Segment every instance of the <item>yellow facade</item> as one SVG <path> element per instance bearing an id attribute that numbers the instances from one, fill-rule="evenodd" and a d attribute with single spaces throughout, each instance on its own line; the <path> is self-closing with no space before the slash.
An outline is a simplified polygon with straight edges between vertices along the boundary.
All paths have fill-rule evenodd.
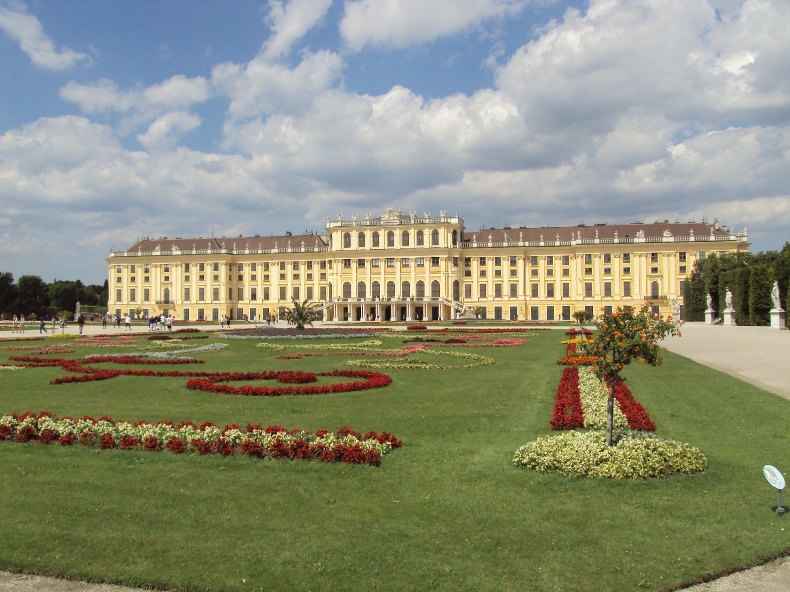
<path id="1" fill-rule="evenodd" d="M 403 214 L 389 209 L 379 217 L 327 220 L 325 235 L 175 239 L 143 239 L 126 250 L 109 252 L 110 313 L 140 317 L 171 313 L 177 320 L 261 319 L 268 315 L 280 316 L 294 299 L 320 302 L 327 320 L 444 320 L 462 317 L 542 321 L 569 320 L 574 312 L 585 309 L 596 314 L 605 307 L 650 305 L 658 315 L 682 314 L 684 282 L 697 260 L 710 254 L 748 250 L 747 236 L 714 224 L 666 222 L 543 228 L 516 227 L 492 228 L 469 232 L 459 216 Z"/>

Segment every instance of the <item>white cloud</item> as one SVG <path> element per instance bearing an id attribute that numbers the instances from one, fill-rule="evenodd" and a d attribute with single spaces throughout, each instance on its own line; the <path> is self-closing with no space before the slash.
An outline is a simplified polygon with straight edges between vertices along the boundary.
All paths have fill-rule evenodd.
<path id="1" fill-rule="evenodd" d="M 151 152 L 160 153 L 164 151 L 173 149 L 181 135 L 198 127 L 201 123 L 201 118 L 193 114 L 181 111 L 168 113 L 158 118 L 151 124 L 146 132 L 137 136 L 138 141 Z"/>
<path id="2" fill-rule="evenodd" d="M 524 0 L 433 0 L 429 2 L 422 0 L 346 0 L 344 17 L 340 25 L 340 32 L 351 51 L 359 51 L 366 46 L 405 47 L 432 41 L 437 38 L 464 32 L 479 25 L 485 20 L 504 17 L 521 11 L 528 2 Z"/>
<path id="3" fill-rule="evenodd" d="M 273 34 L 265 43 L 263 53 L 266 58 L 278 58 L 289 53 L 294 43 L 300 39 L 311 29 L 322 20 L 332 3 L 332 0 L 291 0 L 286 3 L 280 0 L 270 0 L 268 18 Z"/>
<path id="4" fill-rule="evenodd" d="M 20 47 L 29 57 L 32 62 L 40 67 L 51 70 L 65 70 L 71 68 L 80 61 L 90 61 L 89 55 L 66 48 L 57 51 L 52 41 L 44 32 L 41 23 L 35 16 L 28 14 L 25 5 L 21 3 L 15 3 L 10 7 L 0 6 L 0 29 L 4 30 L 7 35 L 19 43 Z"/>

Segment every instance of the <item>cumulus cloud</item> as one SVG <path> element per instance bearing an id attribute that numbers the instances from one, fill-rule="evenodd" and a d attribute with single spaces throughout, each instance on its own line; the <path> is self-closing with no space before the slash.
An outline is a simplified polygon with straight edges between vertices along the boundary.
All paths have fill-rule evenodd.
<path id="1" fill-rule="evenodd" d="M 521 11 L 527 3 L 526 0 L 435 0 L 428 2 L 421 0 L 346 0 L 344 16 L 340 24 L 340 32 L 350 50 L 359 51 L 367 45 L 400 48 L 432 41 L 437 38 L 463 32 L 475 27 L 485 20 L 504 17 Z"/>
<path id="2" fill-rule="evenodd" d="M 66 48 L 56 49 L 54 43 L 44 32 L 40 21 L 34 16 L 28 13 L 25 5 L 21 3 L 15 3 L 8 6 L 0 6 L 0 28 L 10 37 L 19 43 L 20 48 L 25 52 L 33 63 L 40 67 L 51 70 L 65 70 L 71 68 L 79 62 L 83 61 L 90 62 L 89 55 Z"/>
<path id="3" fill-rule="evenodd" d="M 332 3 L 332 0 L 291 0 L 287 3 L 280 0 L 270 0 L 267 21 L 271 24 L 272 35 L 264 45 L 263 53 L 266 58 L 278 58 L 289 53 L 294 43 L 300 39 L 311 29 L 322 20 Z"/>

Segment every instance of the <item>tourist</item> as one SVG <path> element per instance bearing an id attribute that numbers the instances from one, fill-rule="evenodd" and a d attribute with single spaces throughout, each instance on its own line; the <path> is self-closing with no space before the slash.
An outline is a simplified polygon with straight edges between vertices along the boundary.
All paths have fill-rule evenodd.
<path id="1" fill-rule="evenodd" d="M 131 318 L 129 314 L 127 314 L 127 315 L 125 318 L 125 325 L 127 329 L 131 331 Z"/>
<path id="2" fill-rule="evenodd" d="M 65 334 L 66 322 L 66 321 L 65 317 L 61 317 L 60 321 L 60 325 L 62 332 L 62 334 Z"/>
<path id="3" fill-rule="evenodd" d="M 83 331 L 85 323 L 85 318 L 83 314 L 80 314 L 78 318 L 79 332 L 81 334 L 83 334 Z"/>
<path id="4" fill-rule="evenodd" d="M 16 314 L 14 314 L 12 321 L 13 322 L 13 326 L 12 333 L 16 333 L 18 330 L 18 326 L 19 320 Z"/>
<path id="5" fill-rule="evenodd" d="M 225 323 L 225 317 L 223 314 L 220 318 L 220 325 L 221 329 L 224 329 Z"/>
<path id="6" fill-rule="evenodd" d="M 53 335 L 56 333 L 57 324 L 56 323 L 56 318 L 53 314 L 53 316 L 51 320 L 51 331 Z"/>
<path id="7" fill-rule="evenodd" d="M 107 313 L 106 313 L 102 315 L 102 328 L 106 330 L 107 322 Z"/>
<path id="8" fill-rule="evenodd" d="M 174 318 L 172 315 L 169 315 L 166 319 L 166 323 L 167 329 L 168 331 L 172 331 L 172 326 Z"/>
<path id="9" fill-rule="evenodd" d="M 24 315 L 20 315 L 19 320 L 19 332 L 24 334 L 25 330 L 25 317 Z"/>
<path id="10" fill-rule="evenodd" d="M 40 334 L 45 333 L 47 333 L 46 325 L 45 323 L 45 319 L 42 317 L 40 321 L 39 328 L 39 330 Z"/>

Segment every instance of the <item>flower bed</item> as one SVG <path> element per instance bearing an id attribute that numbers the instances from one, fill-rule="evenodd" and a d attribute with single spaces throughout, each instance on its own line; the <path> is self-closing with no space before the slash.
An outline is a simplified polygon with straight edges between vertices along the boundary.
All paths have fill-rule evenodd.
<path id="1" fill-rule="evenodd" d="M 19 443 L 36 442 L 40 444 L 78 445 L 101 450 L 117 449 L 155 452 L 167 450 L 175 454 L 191 453 L 278 459 L 309 460 L 362 464 L 380 466 L 382 457 L 402 445 L 402 441 L 390 432 L 377 433 L 370 431 L 362 435 L 347 427 L 342 427 L 334 432 L 319 430 L 314 433 L 297 429 L 288 430 L 279 426 L 264 427 L 260 424 L 249 424 L 243 430 L 236 424 L 225 425 L 222 429 L 212 422 L 204 422 L 198 426 L 191 422 L 180 422 L 177 426 L 168 420 L 155 423 L 116 421 L 109 417 L 75 419 L 68 417 L 59 418 L 51 413 L 44 411 L 38 413 L 8 414 L 0 417 L 0 440 L 11 440 Z"/>
<path id="2" fill-rule="evenodd" d="M 534 469 L 542 473 L 558 473 L 562 475 L 592 478 L 639 479 L 652 478 L 664 478 L 679 474 L 689 474 L 703 471 L 707 465 L 707 460 L 700 450 L 683 443 L 662 439 L 652 435 L 634 432 L 615 432 L 615 444 L 611 447 L 607 446 L 605 431 L 569 431 L 558 435 L 538 439 L 519 448 L 514 457 L 514 464 L 519 467 Z"/>
<path id="3" fill-rule="evenodd" d="M 563 372 L 556 394 L 551 424 L 551 430 L 571 430 L 584 427 L 584 414 L 579 389 L 578 368 L 566 368 Z"/>
<path id="4" fill-rule="evenodd" d="M 251 396 L 282 396 L 309 395 L 359 391 L 388 386 L 392 381 L 391 377 L 382 373 L 365 371 L 334 370 L 330 372 L 314 373 L 285 371 L 281 372 L 233 373 L 218 373 L 208 376 L 187 381 L 187 388 L 215 393 Z M 234 387 L 223 383 L 238 381 L 275 380 L 281 383 L 298 383 L 314 382 L 317 376 L 360 378 L 365 380 L 343 383 L 336 383 L 328 385 L 272 387 L 264 386 L 250 386 Z M 304 382 L 298 382 L 304 375 Z M 308 379 L 313 376 L 313 380 Z"/>

